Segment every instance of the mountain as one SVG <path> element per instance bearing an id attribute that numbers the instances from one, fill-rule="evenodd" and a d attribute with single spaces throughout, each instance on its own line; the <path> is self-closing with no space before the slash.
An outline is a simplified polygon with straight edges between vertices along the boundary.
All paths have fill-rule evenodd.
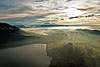
<path id="1" fill-rule="evenodd" d="M 0 23 L 0 34 L 3 33 L 7 32 L 11 32 L 20 31 L 20 29 L 14 26 L 12 26 L 8 24 L 4 23 Z"/>
<path id="2" fill-rule="evenodd" d="M 6 47 L 2 44 L 12 42 L 16 40 L 18 40 L 22 37 L 21 34 L 23 31 L 18 28 L 14 26 L 9 25 L 9 24 L 4 23 L 0 23 L 0 49 L 2 47 Z"/>
<path id="3" fill-rule="evenodd" d="M 20 29 L 14 26 L 12 26 L 8 24 L 4 23 L 0 23 L 0 49 L 6 48 L 19 46 L 23 46 L 33 42 L 34 42 L 35 44 L 34 39 L 38 39 L 40 37 L 38 35 L 27 33 Z"/>

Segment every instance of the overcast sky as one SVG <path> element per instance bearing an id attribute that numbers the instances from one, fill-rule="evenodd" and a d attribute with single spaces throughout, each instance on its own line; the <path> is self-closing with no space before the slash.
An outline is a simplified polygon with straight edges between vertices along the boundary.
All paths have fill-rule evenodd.
<path id="1" fill-rule="evenodd" d="M 78 10 L 78 13 L 81 13 L 78 15 L 86 13 L 90 13 L 99 14 L 100 12 L 100 7 L 99 9 L 100 5 L 100 0 L 0 0 L 0 20 L 10 19 L 13 18 L 11 19 L 15 18 L 19 18 L 32 17 L 39 16 L 43 16 L 48 17 L 46 16 L 53 15 L 61 17 L 59 16 L 62 15 L 67 16 L 71 16 L 71 14 L 67 11 L 71 11 L 68 9 L 72 8 L 74 9 L 71 9 L 76 11 L 77 14 L 77 11 L 75 10 Z M 83 12 L 80 12 L 81 11 Z"/>

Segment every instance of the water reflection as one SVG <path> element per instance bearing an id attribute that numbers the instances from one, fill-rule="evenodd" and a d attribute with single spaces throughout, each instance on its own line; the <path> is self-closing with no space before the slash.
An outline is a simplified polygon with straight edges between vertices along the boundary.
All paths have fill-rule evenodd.
<path id="1" fill-rule="evenodd" d="M 64 29 L 62 30 L 67 29 L 83 29 L 96 30 L 100 30 L 100 26 L 94 25 L 87 26 L 89 25 L 85 26 L 68 26 L 56 27 L 52 27 L 48 29 Z"/>
<path id="2" fill-rule="evenodd" d="M 0 51 L 0 67 L 48 67 L 49 64 L 51 60 L 52 59 L 48 57 L 46 53 L 46 44 L 31 44 L 31 45 L 20 47 L 12 48 L 1 50 Z"/>
<path id="3" fill-rule="evenodd" d="M 67 27 L 63 26 L 64 27 L 53 27 L 49 29 L 90 29 L 90 27 L 88 26 L 71 26 Z"/>

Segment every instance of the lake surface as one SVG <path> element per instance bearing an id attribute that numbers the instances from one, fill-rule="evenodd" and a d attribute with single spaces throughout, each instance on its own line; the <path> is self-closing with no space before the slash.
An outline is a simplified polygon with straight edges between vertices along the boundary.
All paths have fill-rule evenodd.
<path id="1" fill-rule="evenodd" d="M 50 65 L 51 58 L 47 56 L 46 51 L 46 44 L 32 44 L 30 45 L 20 47 L 12 48 L 11 48 L 0 50 L 0 67 L 48 67 L 49 63 Z"/>

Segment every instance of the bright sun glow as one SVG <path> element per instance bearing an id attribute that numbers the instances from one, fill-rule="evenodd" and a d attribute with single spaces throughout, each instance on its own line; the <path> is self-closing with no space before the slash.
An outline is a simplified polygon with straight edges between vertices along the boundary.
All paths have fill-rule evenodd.
<path id="1" fill-rule="evenodd" d="M 68 8 L 67 11 L 69 17 L 73 17 L 78 16 L 82 14 L 83 14 L 85 13 L 81 11 L 76 9 L 77 8 Z"/>

